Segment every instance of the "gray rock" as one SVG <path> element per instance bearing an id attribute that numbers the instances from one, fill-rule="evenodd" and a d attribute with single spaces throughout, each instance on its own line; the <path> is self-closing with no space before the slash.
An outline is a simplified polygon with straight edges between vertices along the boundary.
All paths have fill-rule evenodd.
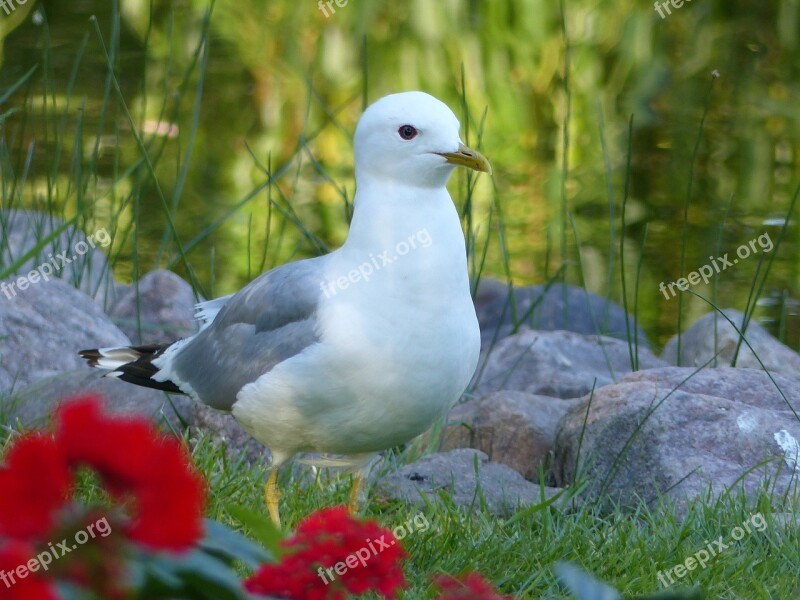
<path id="1" fill-rule="evenodd" d="M 37 428 L 47 426 L 56 408 L 66 399 L 84 394 L 100 394 L 106 400 L 105 404 L 110 412 L 122 415 L 143 415 L 172 429 L 182 431 L 184 427 L 183 419 L 188 407 L 193 401 L 186 397 L 177 395 L 169 396 L 161 391 L 128 384 L 112 378 L 104 377 L 105 371 L 84 367 L 58 374 L 38 381 L 15 393 L 3 408 L 3 414 L 9 417 L 9 421 L 20 424 L 24 428 Z"/>
<path id="2" fill-rule="evenodd" d="M 443 428 L 440 438 L 440 452 L 460 448 L 475 448 L 487 454 L 490 461 L 508 466 L 532 481 L 538 481 L 540 469 L 547 471 L 551 461 L 551 455 L 558 425 L 564 414 L 577 400 L 566 400 L 512 391 L 502 391 L 456 406 L 448 416 L 448 425 Z"/>
<path id="3" fill-rule="evenodd" d="M 787 512 L 781 513 L 773 513 L 770 517 L 770 523 L 771 529 L 776 530 L 776 533 L 781 534 L 788 534 L 789 539 L 795 536 L 798 529 L 800 529 L 800 515 Z"/>
<path id="4" fill-rule="evenodd" d="M 109 411 L 119 414 L 141 415 L 148 418 L 170 430 L 182 433 L 187 426 L 212 435 L 215 440 L 225 443 L 229 452 L 233 454 L 244 453 L 250 461 L 268 460 L 268 451 L 245 432 L 235 419 L 229 414 L 220 412 L 181 395 L 168 395 L 161 391 L 129 384 L 113 378 L 103 377 L 105 372 L 85 366 L 38 381 L 4 400 L 0 397 L 0 410 L 10 423 L 27 428 L 42 427 L 48 424 L 57 406 L 67 398 L 86 393 L 101 394 Z"/>
<path id="5" fill-rule="evenodd" d="M 76 354 L 79 349 L 130 344 L 128 338 L 105 316 L 96 302 L 64 281 L 57 279 L 38 282 L 10 299 L 0 294 L 0 393 L 11 388 L 19 389 L 33 382 L 67 370 L 79 368 L 85 362 Z"/>
<path id="6" fill-rule="evenodd" d="M 694 369 L 666 367 L 627 374 L 620 383 L 640 383 L 644 386 L 650 387 L 654 383 L 659 388 L 671 390 L 678 389 L 683 392 L 693 394 L 706 394 L 737 401 L 772 411 L 788 411 L 792 410 L 769 376 L 763 373 L 755 374 L 750 370 L 738 375 L 732 368 L 710 369 Z M 792 378 L 772 375 L 773 379 L 790 402 L 795 397 L 800 397 L 800 384 Z"/>
<path id="7" fill-rule="evenodd" d="M 483 357 L 473 380 L 473 396 L 479 396 L 501 390 L 512 390 L 567 399 L 581 397 L 595 389 L 612 383 L 631 371 L 631 365 L 628 343 L 609 337 L 583 335 L 565 331 L 534 331 L 526 329 L 502 340 Z M 639 369 L 649 369 L 667 365 L 644 347 L 638 347 Z"/>
<path id="8" fill-rule="evenodd" d="M 118 301 L 108 313 L 127 336 L 135 343 L 159 343 L 172 342 L 197 332 L 197 323 L 194 318 L 195 295 L 190 285 L 174 273 L 164 270 L 155 270 L 145 275 L 135 284 L 122 293 Z M 139 333 L 139 324 L 141 324 L 141 337 Z"/>
<path id="9" fill-rule="evenodd" d="M 661 357 L 670 364 L 680 366 L 701 366 L 707 364 L 712 367 L 731 366 L 739 341 L 739 335 L 729 321 L 716 311 L 700 317 L 681 337 L 681 359 L 679 365 L 677 358 L 678 335 L 673 336 L 666 345 Z M 774 338 L 770 333 L 754 320 L 751 320 L 745 333 L 745 338 L 769 371 L 796 378 L 800 372 L 800 355 Z M 741 343 L 735 367 L 762 369 L 761 365 L 747 344 Z M 724 309 L 724 313 L 741 330 L 745 315 L 736 309 Z"/>
<path id="10" fill-rule="evenodd" d="M 519 326 L 524 325 L 531 329 L 546 331 L 563 330 L 584 334 L 601 335 L 627 340 L 626 313 L 619 305 L 579 287 L 554 284 L 549 286 L 540 285 L 514 288 L 510 290 L 507 284 L 491 278 L 481 278 L 474 301 L 482 335 L 482 344 L 484 348 L 514 332 Z M 635 328 L 633 318 L 629 317 L 628 326 L 638 334 L 640 347 L 649 347 L 646 336 L 641 328 Z"/>
<path id="11" fill-rule="evenodd" d="M 779 392 L 763 370 L 726 368 L 700 370 L 670 367 L 631 374 L 616 384 L 596 390 L 593 397 L 570 409 L 563 420 L 556 439 L 554 472 L 556 484 L 564 486 L 580 481 L 588 484 L 587 495 L 603 503 L 616 502 L 623 506 L 636 507 L 640 498 L 652 506 L 659 497 L 674 501 L 681 511 L 689 499 L 710 496 L 716 497 L 730 489 L 741 489 L 752 499 L 768 483 L 775 499 L 786 493 L 795 498 L 800 470 L 800 417 L 800 383 L 777 375 L 773 378 L 783 393 Z"/>
<path id="12" fill-rule="evenodd" d="M 506 301 L 509 297 L 510 286 L 506 283 L 496 279 L 488 277 L 481 277 L 478 283 L 473 300 L 478 319 L 481 326 L 482 334 L 485 326 L 488 330 L 486 334 L 493 333 L 495 329 L 492 325 L 498 325 L 503 308 L 496 305 Z M 476 285 L 473 279 L 471 286 Z"/>
<path id="13" fill-rule="evenodd" d="M 116 300 L 118 294 L 124 287 L 116 282 L 102 248 L 108 245 L 111 239 L 105 230 L 84 232 L 70 225 L 23 264 L 15 269 L 14 276 L 7 279 L 7 283 L 16 282 L 18 277 L 26 276 L 40 266 L 42 275 L 62 279 L 84 292 L 105 306 L 111 306 Z M 53 216 L 37 212 L 11 209 L 2 211 L 0 215 L 0 270 L 10 266 L 63 225 L 64 221 Z M 25 295 L 28 290 L 18 291 L 15 286 L 14 291 L 18 295 Z M 64 265 L 59 255 L 70 262 Z M 7 295 L 0 295 L 0 300 L 7 299 Z M 47 275 L 51 267 L 54 274 Z"/>
<path id="14" fill-rule="evenodd" d="M 487 456 L 480 451 L 469 449 L 459 449 L 444 453 L 429 455 L 386 476 L 376 484 L 373 494 L 385 500 L 397 500 L 416 506 L 424 505 L 427 499 L 434 502 L 439 501 L 442 494 L 448 495 L 456 505 L 466 508 L 482 506 L 482 499 L 486 504 L 486 508 L 493 514 L 504 516 L 513 512 L 516 508 L 537 505 L 558 495 L 562 490 L 541 486 L 527 481 L 518 473 L 507 466 L 489 462 Z M 476 463 L 479 475 L 476 480 Z"/>

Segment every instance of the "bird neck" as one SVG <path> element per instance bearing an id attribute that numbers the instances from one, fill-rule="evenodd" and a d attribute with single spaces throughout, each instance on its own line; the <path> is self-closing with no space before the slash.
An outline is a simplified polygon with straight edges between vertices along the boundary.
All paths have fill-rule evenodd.
<path id="1" fill-rule="evenodd" d="M 354 210 L 346 245 L 350 244 L 361 248 L 368 247 L 382 250 L 391 249 L 415 236 L 425 239 L 426 234 L 430 236 L 434 245 L 443 244 L 451 245 L 460 240 L 459 245 L 463 253 L 463 234 L 456 209 L 446 187 L 423 188 L 406 185 L 402 183 L 382 180 L 378 182 L 362 176 L 359 180 L 354 202 Z"/>
<path id="2" fill-rule="evenodd" d="M 455 295 L 471 305 L 465 242 L 458 213 L 445 187 L 423 188 L 382 183 L 374 186 L 360 181 L 354 201 L 354 213 L 347 240 L 329 259 L 329 279 L 352 277 L 355 270 L 370 282 L 369 290 L 376 295 L 375 300 L 390 296 L 395 299 L 406 298 L 411 306 L 424 301 L 431 311 L 447 311 Z M 348 302 L 352 299 L 344 293 L 336 296 L 337 301 Z M 374 298 L 365 292 L 370 303 Z"/>

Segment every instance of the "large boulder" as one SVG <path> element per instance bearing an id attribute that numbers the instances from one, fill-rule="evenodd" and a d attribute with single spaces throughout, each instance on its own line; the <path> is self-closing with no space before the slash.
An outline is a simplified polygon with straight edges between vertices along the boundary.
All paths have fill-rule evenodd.
<path id="1" fill-rule="evenodd" d="M 661 357 L 670 364 L 678 366 L 732 366 L 732 362 L 736 354 L 736 367 L 760 369 L 764 367 L 771 372 L 783 374 L 788 377 L 797 377 L 800 372 L 800 356 L 775 338 L 755 320 L 750 321 L 745 332 L 745 338 L 748 343 L 740 342 L 740 336 L 730 321 L 741 331 L 744 320 L 744 313 L 734 309 L 724 309 L 725 317 L 718 312 L 708 313 L 697 320 L 681 337 L 681 356 L 678 362 L 678 335 L 673 336 L 666 345 Z"/>
<path id="2" fill-rule="evenodd" d="M 102 395 L 109 411 L 116 414 L 144 416 L 172 431 L 182 432 L 188 427 L 209 434 L 216 440 L 225 443 L 228 451 L 235 455 L 245 454 L 252 461 L 265 460 L 269 452 L 248 434 L 230 414 L 218 411 L 181 395 L 168 395 L 161 391 L 129 384 L 114 378 L 104 377 L 104 371 L 83 366 L 36 382 L 5 399 L 0 399 L 0 409 L 10 424 L 23 428 L 40 428 L 48 425 L 52 416 L 59 405 L 69 398 L 86 393 Z"/>
<path id="3" fill-rule="evenodd" d="M 102 396 L 109 411 L 116 414 L 145 416 L 171 429 L 179 430 L 183 428 L 183 416 L 191 400 L 183 396 L 170 396 L 159 390 L 132 385 L 113 378 L 104 377 L 106 372 L 83 365 L 77 369 L 69 370 L 35 382 L 17 391 L 7 399 L 2 412 L 9 422 L 24 429 L 47 427 L 57 407 L 67 399 L 84 394 L 98 394 Z"/>
<path id="4" fill-rule="evenodd" d="M 103 250 L 111 243 L 110 234 L 104 229 L 84 232 L 73 226 L 68 226 L 13 271 L 14 277 L 9 277 L 6 284 L 14 283 L 14 296 L 25 295 L 27 290 L 18 291 L 17 278 L 27 278 L 37 268 L 39 273 L 31 279 L 55 278 L 64 280 L 106 306 L 112 306 L 124 286 L 116 282 Z M 32 211 L 9 209 L 0 213 L 0 271 L 11 266 L 44 240 L 64 226 L 64 221 L 51 215 Z M 0 294 L 0 300 L 9 299 L 7 294 Z"/>
<path id="5" fill-rule="evenodd" d="M 159 343 L 172 342 L 191 335 L 197 331 L 197 323 L 194 317 L 195 296 L 191 286 L 177 275 L 167 270 L 155 270 L 147 274 L 121 294 L 118 301 L 108 313 L 124 333 L 135 343 Z"/>
<path id="6" fill-rule="evenodd" d="M 534 331 L 526 328 L 518 333 L 505 338 L 484 354 L 473 381 L 473 396 L 479 396 L 501 390 L 512 390 L 566 399 L 584 396 L 592 390 L 613 383 L 632 370 L 629 343 L 613 338 L 578 334 L 566 331 Z M 638 369 L 648 369 L 667 365 L 644 347 L 638 347 Z"/>
<path id="7" fill-rule="evenodd" d="M 92 299 L 63 280 L 53 279 L 47 281 L 39 281 L 11 298 L 0 295 L 0 393 L 7 392 L 12 388 L 19 389 L 37 380 L 83 366 L 85 361 L 76 354 L 80 349 L 124 345 L 129 345 L 129 340 L 109 319 Z"/>
<path id="8" fill-rule="evenodd" d="M 481 331 L 482 345 L 485 348 L 518 330 L 520 326 L 542 331 L 563 330 L 590 335 L 602 335 L 627 340 L 629 327 L 631 331 L 631 338 L 638 334 L 639 345 L 647 347 L 648 343 L 643 330 L 635 327 L 633 318 L 629 316 L 626 323 L 626 313 L 621 306 L 579 287 L 557 284 L 510 288 L 508 284 L 489 278 L 480 278 L 474 301 Z"/>
<path id="9" fill-rule="evenodd" d="M 563 400 L 556 398 L 512 391 L 501 391 L 458 405 L 450 412 L 447 425 L 442 430 L 439 441 L 441 452 L 461 448 L 474 448 L 486 453 L 490 461 L 508 466 L 532 481 L 538 480 L 540 469 L 547 471 L 551 462 L 551 455 L 559 423 L 566 412 L 577 400 Z"/>
<path id="10" fill-rule="evenodd" d="M 764 371 L 749 369 L 697 369 L 669 367 L 630 374 L 616 384 L 603 387 L 567 412 L 556 439 L 554 474 L 557 485 L 566 486 L 578 481 L 588 483 L 587 494 L 601 501 L 633 507 L 641 500 L 653 504 L 660 498 L 672 500 L 681 508 L 690 499 L 710 494 L 715 497 L 730 489 L 741 489 L 752 499 L 767 483 L 776 499 L 785 493 L 795 495 L 800 467 L 800 382 L 775 375 L 772 381 Z"/>
<path id="11" fill-rule="evenodd" d="M 387 475 L 377 483 L 373 491 L 374 495 L 384 500 L 396 500 L 415 506 L 423 506 L 427 501 L 438 502 L 444 494 L 456 505 L 468 509 L 485 505 L 488 511 L 497 515 L 506 516 L 519 508 L 537 505 L 552 499 L 563 491 L 529 482 L 509 467 L 490 462 L 484 453 L 470 449 L 459 449 L 448 452 L 430 455 Z M 567 504 L 567 496 L 565 492 L 561 499 L 553 501 L 564 508 Z"/>

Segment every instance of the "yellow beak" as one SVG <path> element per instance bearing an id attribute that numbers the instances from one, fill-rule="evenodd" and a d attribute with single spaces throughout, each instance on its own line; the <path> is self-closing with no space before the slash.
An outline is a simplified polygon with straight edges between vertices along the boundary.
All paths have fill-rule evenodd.
<path id="1" fill-rule="evenodd" d="M 468 147 L 461 143 L 456 152 L 446 153 L 436 153 L 446 159 L 448 163 L 464 166 L 474 170 L 491 174 L 492 170 L 489 161 L 479 152 Z"/>

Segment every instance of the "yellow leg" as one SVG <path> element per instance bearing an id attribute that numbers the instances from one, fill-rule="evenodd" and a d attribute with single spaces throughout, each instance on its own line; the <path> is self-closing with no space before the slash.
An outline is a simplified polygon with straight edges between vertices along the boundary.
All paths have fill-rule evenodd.
<path id="1" fill-rule="evenodd" d="M 265 500 L 269 514 L 274 524 L 279 528 L 281 527 L 279 512 L 279 503 L 281 496 L 277 483 L 278 472 L 278 468 L 273 468 L 265 485 Z"/>
<path id="2" fill-rule="evenodd" d="M 358 510 L 359 496 L 363 481 L 363 474 L 360 470 L 355 473 L 353 485 L 349 496 L 348 509 L 351 515 L 355 514 Z"/>

